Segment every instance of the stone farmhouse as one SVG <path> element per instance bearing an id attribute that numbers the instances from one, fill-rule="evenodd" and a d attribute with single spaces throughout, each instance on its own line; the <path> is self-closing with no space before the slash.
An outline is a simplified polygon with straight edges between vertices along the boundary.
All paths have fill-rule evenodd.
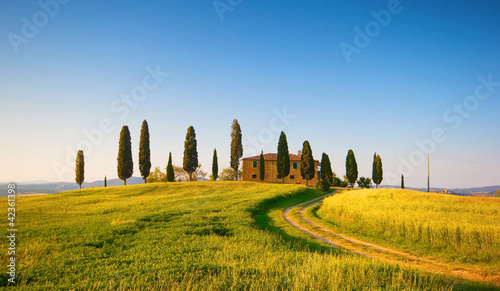
<path id="1" fill-rule="evenodd" d="M 259 175 L 260 171 L 260 155 L 256 156 L 248 157 L 242 159 L 242 181 L 260 181 Z M 268 153 L 263 155 L 264 156 L 265 170 L 264 181 L 281 183 L 282 179 L 277 172 L 277 153 Z M 290 154 L 290 173 L 284 180 L 285 183 L 296 184 L 305 184 L 307 180 L 302 179 L 300 171 L 301 159 L 301 151 L 299 151 L 297 155 L 294 154 Z M 319 165 L 319 161 L 315 159 L 315 167 L 316 177 L 309 180 L 308 185 L 314 185 L 319 179 L 319 173 L 318 169 Z"/>

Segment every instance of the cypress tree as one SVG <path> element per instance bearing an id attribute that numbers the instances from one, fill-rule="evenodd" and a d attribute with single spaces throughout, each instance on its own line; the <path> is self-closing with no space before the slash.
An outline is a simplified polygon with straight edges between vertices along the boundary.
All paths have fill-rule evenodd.
<path id="1" fill-rule="evenodd" d="M 260 180 L 260 181 L 264 181 L 265 177 L 265 162 L 264 158 L 263 151 L 261 151 L 259 164 L 260 170 L 259 176 Z"/>
<path id="2" fill-rule="evenodd" d="M 105 175 L 104 182 L 104 187 L 107 187 L 107 178 Z"/>
<path id="3" fill-rule="evenodd" d="M 235 174 L 235 180 L 238 180 L 238 169 L 241 157 L 243 156 L 242 135 L 240 126 L 237 120 L 238 119 L 234 119 L 232 124 L 231 139 L 231 149 L 230 164 L 232 169 L 233 167 Z"/>
<path id="4" fill-rule="evenodd" d="M 119 148 L 117 161 L 118 161 L 117 169 L 118 177 L 124 181 L 124 185 L 126 185 L 126 180 L 132 176 L 133 172 L 133 163 L 131 145 L 131 140 L 129 128 L 125 124 L 122 128 L 120 133 Z"/>
<path id="5" fill-rule="evenodd" d="M 139 150 L 139 167 L 141 175 L 145 183 L 147 183 L 147 177 L 149 176 L 151 167 L 150 152 L 150 143 L 149 130 L 148 125 L 145 119 L 142 124 L 141 130 Z"/>
<path id="6" fill-rule="evenodd" d="M 300 170 L 302 179 L 306 179 L 306 186 L 308 186 L 308 180 L 313 179 L 315 176 L 315 164 L 312 152 L 312 150 L 308 141 L 304 141 L 303 146 L 301 157 L 301 163 Z"/>
<path id="7" fill-rule="evenodd" d="M 279 139 L 277 153 L 277 171 L 280 176 L 282 178 L 282 182 L 284 185 L 284 178 L 289 175 L 290 171 L 290 159 L 287 141 L 285 133 L 282 131 Z"/>
<path id="8" fill-rule="evenodd" d="M 167 182 L 173 182 L 175 179 L 175 175 L 172 163 L 172 159 L 171 152 L 169 154 L 169 158 L 166 170 L 166 176 Z"/>
<path id="9" fill-rule="evenodd" d="M 212 171 L 212 177 L 213 181 L 216 181 L 218 177 L 218 163 L 217 152 L 215 148 L 214 150 L 213 158 Z"/>
<path id="10" fill-rule="evenodd" d="M 82 150 L 79 150 L 77 153 L 76 161 L 75 174 L 75 180 L 78 185 L 79 185 L 79 189 L 81 189 L 81 186 L 84 180 L 84 154 Z"/>
<path id="11" fill-rule="evenodd" d="M 358 170 L 356 160 L 353 152 L 352 149 L 350 149 L 346 158 L 346 175 L 348 180 L 351 185 L 352 189 L 358 177 Z"/>
<path id="12" fill-rule="evenodd" d="M 185 144 L 184 149 L 183 165 L 183 169 L 189 174 L 189 181 L 192 181 L 192 175 L 196 170 L 198 166 L 198 161 L 197 144 L 195 131 L 193 126 L 190 126 L 187 131 Z"/>
<path id="13" fill-rule="evenodd" d="M 404 182 L 404 175 L 401 175 L 401 189 L 405 189 Z"/>
<path id="14" fill-rule="evenodd" d="M 331 186 L 332 185 L 334 184 L 333 177 L 334 177 L 333 172 L 331 168 L 331 163 L 329 157 L 326 153 L 323 153 L 322 155 L 321 166 L 321 179 L 328 182 Z"/>
<path id="15" fill-rule="evenodd" d="M 383 179 L 383 175 L 382 162 L 380 156 L 375 153 L 374 156 L 374 158 L 372 170 L 372 179 L 375 184 L 376 184 L 376 188 L 378 189 L 379 183 L 380 185 Z"/>

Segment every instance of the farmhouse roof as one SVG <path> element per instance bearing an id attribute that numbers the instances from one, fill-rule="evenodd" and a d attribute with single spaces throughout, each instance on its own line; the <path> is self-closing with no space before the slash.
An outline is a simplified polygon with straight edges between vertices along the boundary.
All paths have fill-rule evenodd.
<path id="1" fill-rule="evenodd" d="M 266 161 L 277 161 L 277 154 L 275 153 L 265 153 L 267 154 L 263 154 L 265 162 Z M 301 156 L 299 155 L 293 154 L 289 154 L 290 158 L 290 161 L 301 161 Z M 260 159 L 260 155 L 256 156 L 248 157 L 241 159 L 244 160 L 252 160 L 259 161 Z M 314 160 L 317 161 L 319 160 Z"/>

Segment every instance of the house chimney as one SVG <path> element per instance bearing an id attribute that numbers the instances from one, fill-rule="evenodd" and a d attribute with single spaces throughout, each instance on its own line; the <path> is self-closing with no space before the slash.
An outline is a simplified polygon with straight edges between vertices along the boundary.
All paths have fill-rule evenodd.
<path id="1" fill-rule="evenodd" d="M 302 150 L 298 150 L 298 155 L 301 156 L 302 154 Z"/>

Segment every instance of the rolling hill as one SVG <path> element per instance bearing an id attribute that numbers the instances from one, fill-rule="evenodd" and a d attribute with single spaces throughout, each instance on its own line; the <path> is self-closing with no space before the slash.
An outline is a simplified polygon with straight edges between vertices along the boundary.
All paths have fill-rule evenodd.
<path id="1" fill-rule="evenodd" d="M 23 290 L 277 290 L 449 290 L 455 286 L 463 290 L 487 290 L 488 286 L 473 282 L 406 267 L 404 264 L 394 264 L 371 259 L 325 244 L 298 231 L 285 221 L 282 214 L 287 207 L 321 196 L 326 193 L 303 186 L 246 182 L 193 182 L 189 183 L 158 183 L 121 187 L 91 188 L 41 196 L 19 197 L 16 219 L 19 229 L 17 251 L 17 288 Z M 6 285 L 8 273 L 0 274 L 0 283 Z M 9 258 L 6 252 L 1 252 L 0 259 L 5 263 Z M 2 239 L 0 247 L 6 250 L 8 242 Z M 7 230 L 7 220 L 1 220 L 0 226 Z"/>

